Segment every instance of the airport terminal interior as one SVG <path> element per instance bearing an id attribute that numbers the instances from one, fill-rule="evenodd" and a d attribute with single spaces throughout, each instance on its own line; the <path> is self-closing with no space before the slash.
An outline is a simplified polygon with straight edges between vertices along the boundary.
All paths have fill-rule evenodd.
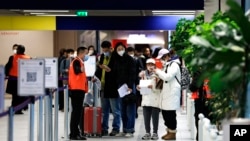
<path id="1" fill-rule="evenodd" d="M 66 82 L 59 77 L 56 71 L 61 68 L 52 66 L 52 71 L 47 69 L 45 63 L 41 64 L 51 59 L 56 63 L 62 49 L 72 49 L 75 56 L 78 47 L 88 47 L 92 46 L 96 53 L 93 62 L 88 62 L 88 68 L 81 72 L 86 72 L 88 77 L 94 79 L 97 66 L 95 62 L 100 61 L 100 55 L 107 53 L 101 47 L 102 41 L 109 41 L 111 44 L 111 49 L 113 52 L 116 43 L 121 43 L 127 47 L 131 47 L 135 49 L 141 49 L 150 48 L 153 54 L 157 49 L 159 51 L 155 58 L 160 54 L 160 50 L 164 49 L 168 49 L 166 55 L 170 51 L 174 51 L 173 42 L 171 42 L 181 30 L 175 28 L 181 24 L 185 28 L 185 24 L 178 22 L 187 20 L 187 24 L 191 25 L 186 30 L 189 32 L 197 32 L 196 38 L 183 39 L 191 47 L 191 41 L 194 47 L 200 46 L 211 47 L 214 52 L 218 52 L 224 49 L 227 51 L 226 47 L 222 49 L 217 49 L 207 41 L 203 40 L 197 36 L 204 33 L 202 29 L 193 27 L 197 23 L 190 24 L 195 19 L 202 14 L 203 22 L 209 23 L 216 12 L 225 12 L 231 7 L 227 5 L 227 0 L 204 0 L 202 7 L 195 8 L 194 3 L 191 8 L 179 9 L 186 6 L 178 6 L 175 2 L 175 8 L 164 9 L 160 6 L 160 10 L 147 8 L 146 10 L 96 10 L 92 7 L 90 10 L 62 9 L 26 9 L 20 8 L 6 9 L 0 8 L 0 141 L 70 141 L 70 136 L 71 100 L 67 101 L 65 98 L 69 99 L 67 90 L 68 86 Z M 176 133 L 176 141 L 228 141 L 230 134 L 228 125 L 222 130 L 222 119 L 215 123 L 203 114 L 195 115 L 195 100 L 194 95 L 198 93 L 198 88 L 193 92 L 188 88 L 184 88 L 181 92 L 182 97 L 180 107 L 176 110 L 177 124 L 177 129 L 173 131 L 166 128 L 163 116 L 161 110 L 159 116 L 158 139 L 146 139 L 160 141 L 165 139 L 160 138 L 166 133 Z M 28 108 L 21 104 L 17 107 L 25 107 L 21 114 L 13 112 L 12 101 L 12 95 L 5 92 L 9 77 L 5 78 L 4 68 L 9 59 L 13 54 L 13 44 L 23 45 L 25 48 L 25 54 L 31 57 L 34 62 L 38 61 L 44 68 L 38 71 L 42 75 L 41 79 L 34 80 L 35 83 L 41 82 L 42 92 L 37 89 L 28 89 L 32 87 L 19 80 L 18 87 L 18 92 L 28 91 L 37 92 L 37 97 L 30 98 Z M 114 136 L 87 136 L 87 140 L 92 141 L 99 141 L 103 140 L 110 141 L 141 141 L 146 132 L 143 114 L 143 107 L 139 105 L 135 122 L 134 133 L 130 136 L 125 136 L 120 137 Z M 224 78 L 231 82 L 228 78 L 233 76 L 237 77 L 236 82 L 243 78 L 247 83 L 241 83 L 245 89 L 244 106 L 249 108 L 244 111 L 245 119 L 241 124 L 250 124 L 250 84 L 248 78 L 249 72 L 238 73 L 241 69 L 236 67 L 236 69 L 228 70 L 227 73 L 234 71 L 236 75 L 232 74 Z M 232 51 L 238 55 L 245 50 L 238 46 L 250 42 L 239 43 L 243 37 L 237 33 L 239 28 L 235 28 L 234 22 L 230 21 L 234 30 L 227 35 L 233 35 L 234 38 L 226 39 L 226 43 L 235 39 L 238 44 L 232 47 Z M 238 12 L 249 19 L 250 15 L 247 11 L 250 7 L 250 0 L 228 0 L 235 5 L 232 13 L 236 13 L 238 7 L 245 12 Z M 224 36 L 224 29 L 230 29 L 224 23 L 220 24 L 218 30 L 223 30 L 215 35 L 207 34 L 201 37 L 213 38 L 212 43 L 216 42 L 220 36 Z M 59 102 L 57 90 L 64 92 L 64 104 L 69 104 L 68 110 L 57 108 Z M 92 87 L 89 85 L 91 92 L 94 96 L 92 99 L 98 101 L 94 107 L 101 107 L 99 92 L 97 92 L 97 86 Z M 204 53 L 202 57 L 206 56 L 200 63 L 204 63 L 206 59 L 211 59 L 214 55 L 212 51 L 206 53 L 201 49 L 200 54 Z M 33 68 L 22 63 L 18 67 L 23 67 L 23 71 L 17 71 L 19 73 L 27 71 Z M 109 134 L 112 129 L 112 122 L 114 118 L 110 110 L 109 123 Z M 202 90 L 211 93 L 205 78 L 203 85 Z M 220 91 L 219 87 L 223 87 L 230 88 L 231 83 L 225 86 L 223 84 L 213 85 L 216 90 Z M 195 52 L 194 48 L 189 48 L 184 52 L 175 52 L 178 56 L 178 53 L 188 54 L 190 52 Z M 222 83 L 222 79 L 218 79 L 222 74 L 210 78 Z M 227 108 L 215 109 L 227 115 Z M 182 32 L 181 38 L 185 38 L 187 35 L 191 37 L 188 32 Z M 197 131 L 195 121 L 200 118 L 200 123 L 196 123 L 201 128 Z M 189 65 L 182 67 L 187 67 L 193 71 L 189 55 Z M 58 87 L 58 79 L 66 83 Z M 250 35 L 243 31 L 243 35 L 250 40 Z M 234 63 L 239 60 L 221 56 L 230 60 Z M 210 27 L 213 23 L 203 26 L 202 28 Z M 232 101 L 225 104 L 227 105 L 235 105 Z M 247 69 L 250 62 L 245 62 Z M 190 84 L 193 77 L 190 73 Z M 222 67 L 213 65 L 211 68 Z M 249 28 L 246 27 L 242 29 L 250 29 L 250 21 Z M 196 57 L 199 52 L 196 55 L 192 54 L 192 57 Z M 216 31 L 211 29 L 211 32 L 216 33 Z M 226 98 L 219 101 L 225 102 Z M 226 65 L 230 65 L 226 59 Z M 120 130 L 122 132 L 122 121 Z M 233 82 L 232 85 L 238 88 Z M 249 58 L 249 54 L 244 56 Z M 21 85 L 26 88 L 20 88 Z M 97 126 L 92 129 L 96 130 Z M 97 124 L 93 121 L 93 125 Z M 248 59 L 241 59 L 244 61 Z M 236 124 L 240 123 L 235 121 Z"/>

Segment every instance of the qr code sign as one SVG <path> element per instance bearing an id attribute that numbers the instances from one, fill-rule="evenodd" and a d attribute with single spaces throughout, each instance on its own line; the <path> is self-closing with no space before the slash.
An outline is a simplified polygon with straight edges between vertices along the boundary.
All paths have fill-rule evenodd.
<path id="1" fill-rule="evenodd" d="M 37 72 L 27 72 L 27 82 L 36 82 L 37 80 Z"/>

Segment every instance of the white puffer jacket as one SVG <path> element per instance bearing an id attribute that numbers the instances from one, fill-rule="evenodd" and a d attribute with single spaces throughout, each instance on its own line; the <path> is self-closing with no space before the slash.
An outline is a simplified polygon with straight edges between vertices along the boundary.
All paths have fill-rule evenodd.
<path id="1" fill-rule="evenodd" d="M 179 59 L 177 59 L 170 62 L 167 62 L 164 69 L 163 70 L 157 69 L 156 70 L 156 75 L 161 79 L 164 81 L 163 86 L 163 88 L 161 92 L 160 101 L 160 108 L 163 110 L 176 110 L 179 108 L 180 108 L 181 87 L 175 77 L 176 76 L 178 80 L 181 80 L 181 74 L 179 65 L 180 63 Z M 167 68 L 167 72 L 166 74 L 166 70 Z"/>
<path id="2" fill-rule="evenodd" d="M 152 82 L 152 93 L 150 94 L 142 95 L 142 99 L 141 106 L 146 106 L 159 108 L 160 104 L 159 106 L 160 96 L 160 90 L 156 89 L 155 90 L 156 80 L 156 75 L 152 74 L 150 76 L 146 77 L 144 77 L 144 79 L 151 80 Z M 144 71 L 140 72 L 145 74 L 146 72 Z"/>

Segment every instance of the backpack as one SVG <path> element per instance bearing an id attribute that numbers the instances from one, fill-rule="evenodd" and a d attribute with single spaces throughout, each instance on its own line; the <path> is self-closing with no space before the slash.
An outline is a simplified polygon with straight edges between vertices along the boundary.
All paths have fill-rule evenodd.
<path id="1" fill-rule="evenodd" d="M 177 79 L 176 75 L 175 78 L 180 85 L 181 85 L 181 89 L 184 90 L 182 89 L 187 89 L 188 88 L 191 81 L 189 72 L 187 68 L 186 67 L 182 67 L 181 65 L 177 63 L 180 69 L 181 73 L 181 81 Z M 171 67 L 171 64 L 174 62 L 171 62 L 170 65 Z"/>

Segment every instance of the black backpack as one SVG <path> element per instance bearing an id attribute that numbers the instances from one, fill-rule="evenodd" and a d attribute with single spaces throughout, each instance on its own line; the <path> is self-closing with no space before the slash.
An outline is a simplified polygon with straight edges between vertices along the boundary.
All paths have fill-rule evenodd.
<path id="1" fill-rule="evenodd" d="M 181 73 L 181 80 L 178 80 L 176 76 L 175 77 L 175 78 L 180 85 L 181 85 L 181 89 L 184 90 L 182 89 L 187 89 L 189 87 L 190 81 L 191 81 L 189 72 L 187 68 L 186 67 L 182 67 L 181 65 L 177 63 L 180 69 Z M 174 62 L 172 62 L 168 65 L 171 66 L 171 64 Z"/>

